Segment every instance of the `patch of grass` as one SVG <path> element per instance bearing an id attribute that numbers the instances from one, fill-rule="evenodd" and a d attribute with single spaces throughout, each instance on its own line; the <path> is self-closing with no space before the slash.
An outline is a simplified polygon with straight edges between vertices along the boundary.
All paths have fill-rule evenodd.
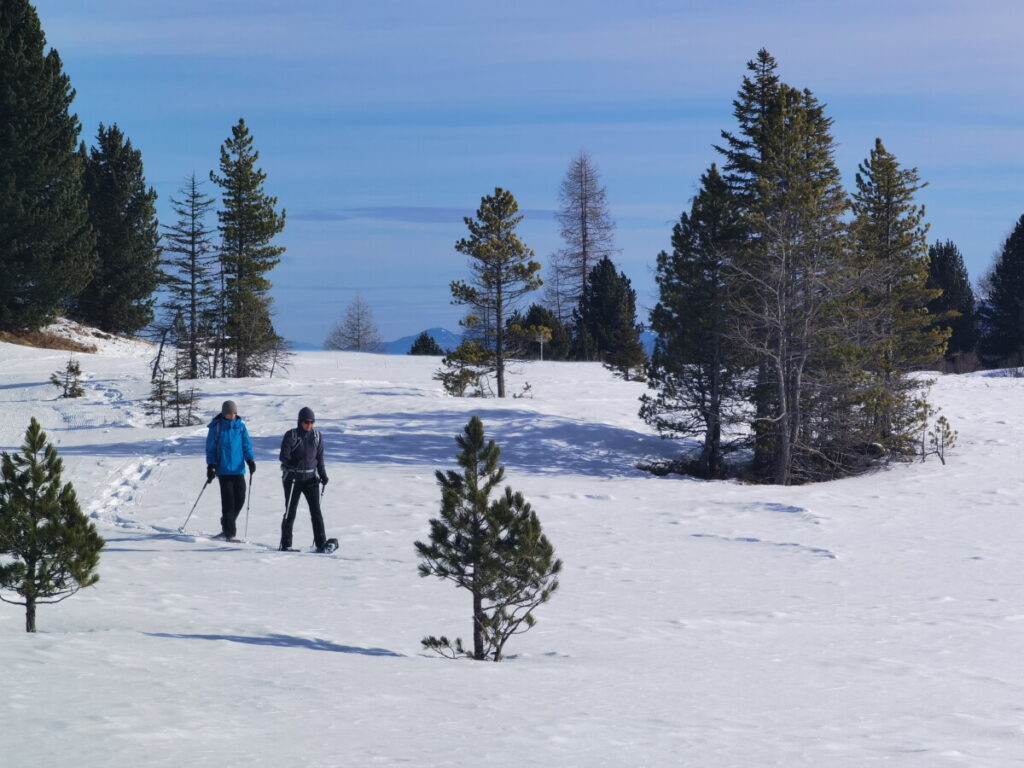
<path id="1" fill-rule="evenodd" d="M 95 353 L 98 348 L 94 345 L 88 345 L 45 331 L 26 331 L 18 334 L 0 330 L 0 341 L 30 347 L 70 351 L 84 353 Z"/>

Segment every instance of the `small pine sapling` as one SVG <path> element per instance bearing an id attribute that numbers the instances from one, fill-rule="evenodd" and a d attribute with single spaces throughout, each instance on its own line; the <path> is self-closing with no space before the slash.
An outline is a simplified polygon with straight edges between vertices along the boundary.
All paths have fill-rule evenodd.
<path id="1" fill-rule="evenodd" d="M 36 632 L 36 604 L 56 603 L 97 582 L 99 577 L 96 571 L 104 542 L 89 519 L 81 510 L 72 483 L 61 484 L 62 462 L 55 447 L 49 443 L 38 422 L 32 418 L 19 454 L 0 453 L 0 601 L 26 606 L 26 632 Z M 5 597 L 4 591 L 12 592 L 21 599 Z"/>
<path id="2" fill-rule="evenodd" d="M 202 422 L 196 411 L 198 398 L 195 386 L 189 386 L 186 390 L 182 385 L 185 358 L 179 352 L 175 358 L 175 365 L 170 374 L 160 369 L 155 369 L 153 383 L 150 396 L 144 408 L 149 415 L 158 417 L 153 426 L 168 427 L 191 426 Z"/>
<path id="3" fill-rule="evenodd" d="M 489 388 L 488 377 L 494 370 L 492 353 L 476 341 L 468 340 L 463 342 L 455 349 L 442 358 L 442 368 L 438 370 L 433 378 L 440 381 L 447 394 L 456 397 L 466 397 L 468 392 L 470 396 L 485 396 Z"/>
<path id="4" fill-rule="evenodd" d="M 455 441 L 461 450 L 456 457 L 461 470 L 435 473 L 442 492 L 441 515 L 430 521 L 430 543 L 415 542 L 416 551 L 423 560 L 419 566 L 420 575 L 451 581 L 472 594 L 473 652 L 465 651 L 461 639 L 429 636 L 421 641 L 425 648 L 451 658 L 470 655 L 473 659 L 500 661 L 509 637 L 525 632 L 536 623 L 532 611 L 548 600 L 557 588 L 562 562 L 554 557 L 554 549 L 541 530 L 540 521 L 522 495 L 506 487 L 504 494 L 492 501 L 489 494 L 504 480 L 504 467 L 499 465 L 500 450 L 494 441 L 486 441 L 482 421 L 475 415 Z"/>
<path id="5" fill-rule="evenodd" d="M 945 465 L 945 454 L 955 446 L 958 436 L 958 432 L 952 429 L 950 423 L 944 415 L 940 415 L 927 433 L 927 440 L 928 448 L 922 454 L 922 462 L 928 454 L 935 454 L 943 465 Z"/>
<path id="6" fill-rule="evenodd" d="M 61 391 L 60 398 L 75 398 L 82 397 L 85 393 L 80 381 L 82 375 L 79 363 L 71 357 L 64 369 L 53 373 L 50 378 L 50 382 Z"/>

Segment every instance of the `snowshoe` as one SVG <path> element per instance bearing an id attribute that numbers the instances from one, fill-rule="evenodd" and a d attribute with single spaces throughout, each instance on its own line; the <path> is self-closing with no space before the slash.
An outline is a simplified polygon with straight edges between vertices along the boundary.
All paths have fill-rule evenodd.
<path id="1" fill-rule="evenodd" d="M 321 546 L 316 549 L 316 552 L 322 554 L 329 554 L 335 552 L 339 546 L 339 541 L 335 538 L 329 538 Z"/>

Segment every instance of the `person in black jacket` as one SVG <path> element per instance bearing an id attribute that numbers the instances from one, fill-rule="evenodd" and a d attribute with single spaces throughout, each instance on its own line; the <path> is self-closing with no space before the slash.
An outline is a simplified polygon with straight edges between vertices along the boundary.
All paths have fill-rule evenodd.
<path id="1" fill-rule="evenodd" d="M 309 507 L 316 551 L 325 552 L 327 543 L 320 503 L 320 488 L 328 483 L 323 456 L 324 449 L 322 433 L 314 428 L 315 420 L 314 412 L 309 407 L 304 407 L 299 411 L 297 427 L 286 432 L 282 440 L 279 458 L 282 466 L 286 511 L 282 520 L 280 550 L 292 550 L 292 531 L 300 496 L 304 496 Z"/>

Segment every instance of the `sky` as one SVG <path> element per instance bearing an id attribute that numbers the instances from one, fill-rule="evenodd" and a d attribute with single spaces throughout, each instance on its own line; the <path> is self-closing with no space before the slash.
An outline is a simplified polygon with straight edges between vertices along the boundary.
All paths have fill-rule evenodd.
<path id="1" fill-rule="evenodd" d="M 295 343 L 319 345 L 357 294 L 368 301 L 384 341 L 442 326 L 456 331 L 463 309 L 450 304 L 449 282 L 467 277 L 466 257 L 453 249 L 482 198 L 501 186 L 514 194 L 525 217 L 518 232 L 544 266 L 562 244 L 556 219 L 559 185 L 573 156 L 585 150 L 598 168 L 616 228 L 617 262 L 637 290 L 640 320 L 657 300 L 654 269 L 657 252 L 668 248 L 672 225 L 689 205 L 702 172 L 719 157 L 712 147 L 733 124 L 732 103 L 748 62 L 763 46 L 777 59 L 782 80 L 815 93 L 834 120 L 836 160 L 848 187 L 877 138 L 928 185 L 916 197 L 926 208 L 930 242 L 952 240 L 961 251 L 972 280 L 980 280 L 1024 209 L 1024 50 L 1019 43 L 1024 6 L 1015 0 L 852 0 L 843 3 L 655 0 L 521 0 L 515 3 L 315 0 L 36 0 L 48 43 L 58 50 L 77 94 L 73 105 L 90 145 L 100 124 L 117 124 L 143 155 L 147 183 L 157 191 L 160 222 L 173 223 L 170 202 L 191 174 L 207 179 L 234 124 L 245 118 L 267 176 L 266 189 L 287 212 L 287 226 L 276 242 L 288 250 L 271 274 L 278 332 Z"/>

